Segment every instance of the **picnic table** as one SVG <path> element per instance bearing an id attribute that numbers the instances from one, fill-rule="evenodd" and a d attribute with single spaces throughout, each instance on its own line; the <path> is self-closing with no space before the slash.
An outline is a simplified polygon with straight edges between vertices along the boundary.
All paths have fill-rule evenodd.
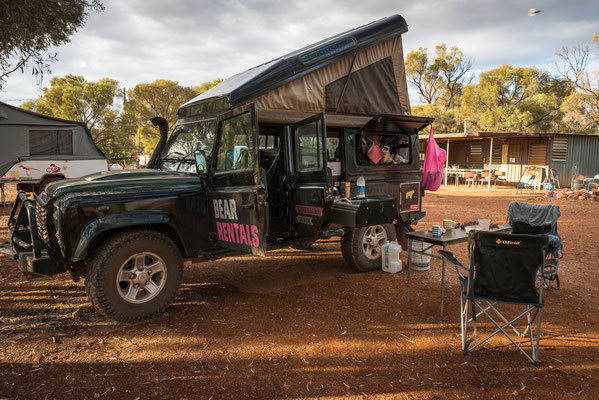
<path id="1" fill-rule="evenodd" d="M 405 236 L 408 241 L 408 263 L 407 261 L 408 277 L 407 302 L 410 302 L 411 276 L 411 259 L 412 253 L 420 254 L 441 260 L 442 266 L 441 289 L 441 299 L 440 314 L 443 315 L 444 299 L 445 264 L 445 259 L 439 255 L 426 252 L 436 246 L 439 246 L 446 250 L 447 246 L 468 241 L 468 233 L 461 229 L 452 229 L 451 231 L 444 233 L 439 237 L 433 237 L 431 230 L 422 231 L 406 232 Z M 412 240 L 417 240 L 425 243 L 429 245 L 428 247 L 423 247 L 422 251 L 412 250 Z M 506 223 L 496 228 L 491 228 L 490 231 L 495 232 L 506 232 L 511 230 L 511 226 Z"/>

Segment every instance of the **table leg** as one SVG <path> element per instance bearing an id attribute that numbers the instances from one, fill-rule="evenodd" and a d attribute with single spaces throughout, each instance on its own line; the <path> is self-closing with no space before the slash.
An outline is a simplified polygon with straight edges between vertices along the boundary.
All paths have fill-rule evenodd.
<path id="1" fill-rule="evenodd" d="M 411 276 L 411 256 L 412 240 L 408 238 L 408 253 L 407 260 L 408 278 L 407 299 L 408 304 L 410 300 L 410 296 Z"/>
<path id="2" fill-rule="evenodd" d="M 443 256 L 442 261 L 442 277 L 441 296 L 441 306 L 440 315 L 443 316 L 444 304 L 444 288 L 445 268 L 445 259 Z M 446 245 L 443 245 L 443 250 L 446 250 Z"/>

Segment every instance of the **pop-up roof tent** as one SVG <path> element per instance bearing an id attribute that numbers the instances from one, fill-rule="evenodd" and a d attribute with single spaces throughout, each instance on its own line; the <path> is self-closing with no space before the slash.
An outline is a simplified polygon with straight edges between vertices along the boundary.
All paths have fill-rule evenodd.
<path id="1" fill-rule="evenodd" d="M 322 112 L 326 113 L 327 125 L 338 123 L 347 126 L 363 126 L 372 116 L 382 114 L 405 115 L 411 113 L 406 80 L 401 35 L 409 30 L 403 17 L 394 15 L 334 36 L 233 76 L 183 105 L 179 111 L 179 116 L 184 117 L 215 113 L 253 102 L 259 110 L 260 120 L 270 122 L 292 122 L 300 120 L 307 115 Z M 415 130 L 427 125 L 417 117 L 408 117 L 407 121 L 414 118 Z"/>
<path id="2" fill-rule="evenodd" d="M 106 157 L 93 141 L 90 133 L 84 123 L 56 118 L 29 111 L 0 102 L 0 176 L 4 175 L 15 163 L 23 160 L 48 159 L 74 159 L 106 159 Z"/>

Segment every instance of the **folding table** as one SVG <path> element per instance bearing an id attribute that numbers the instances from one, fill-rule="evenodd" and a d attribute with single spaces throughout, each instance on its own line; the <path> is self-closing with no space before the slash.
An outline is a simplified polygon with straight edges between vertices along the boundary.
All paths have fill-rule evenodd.
<path id="1" fill-rule="evenodd" d="M 408 241 L 408 279 L 407 302 L 410 302 L 411 275 L 411 258 L 412 252 L 441 260 L 442 266 L 441 291 L 441 299 L 440 314 L 443 315 L 444 299 L 445 262 L 444 258 L 431 252 L 426 254 L 426 251 L 436 246 L 439 246 L 446 250 L 447 246 L 468 241 L 468 233 L 461 229 L 452 229 L 451 231 L 444 233 L 439 237 L 434 237 L 431 231 L 422 231 L 406 232 L 405 236 Z M 412 240 L 416 240 L 429 244 L 428 248 L 424 245 L 422 251 L 418 251 L 412 250 Z M 505 232 L 511 230 L 511 226 L 506 223 L 499 227 L 489 230 L 495 232 Z"/>

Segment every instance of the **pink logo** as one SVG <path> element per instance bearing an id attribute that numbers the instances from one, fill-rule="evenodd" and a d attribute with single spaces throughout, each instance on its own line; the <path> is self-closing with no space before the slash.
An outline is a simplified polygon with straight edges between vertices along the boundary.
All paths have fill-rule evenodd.
<path id="1" fill-rule="evenodd" d="M 260 244 L 258 233 L 258 227 L 255 225 L 242 224 L 216 221 L 216 226 L 218 239 L 222 241 L 247 245 L 259 248 Z"/>
<path id="2" fill-rule="evenodd" d="M 412 204 L 411 206 L 410 204 L 410 209 L 413 210 L 418 210 L 418 204 Z"/>
<path id="3" fill-rule="evenodd" d="M 310 215 L 315 216 L 319 216 L 319 217 L 323 215 L 323 208 L 321 207 L 308 206 L 300 205 L 296 205 L 296 212 L 300 214 Z"/>

